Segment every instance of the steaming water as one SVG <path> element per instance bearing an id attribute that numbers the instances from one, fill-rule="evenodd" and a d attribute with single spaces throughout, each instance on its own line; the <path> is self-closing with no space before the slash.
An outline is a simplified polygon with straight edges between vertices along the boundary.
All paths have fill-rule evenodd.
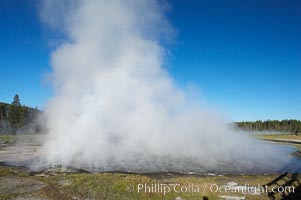
<path id="1" fill-rule="evenodd" d="M 178 168 L 172 172 L 170 166 L 166 166 L 166 171 L 163 167 L 160 171 L 150 171 L 145 169 L 147 168 L 136 169 L 136 172 L 146 173 L 155 172 L 170 172 L 193 173 L 214 173 L 218 174 L 225 173 L 231 173 L 235 174 L 239 173 L 254 174 L 259 174 L 263 173 L 267 174 L 274 173 L 285 173 L 283 172 L 300 173 L 301 171 L 301 160 L 291 154 L 297 150 L 297 148 L 290 146 L 286 145 L 272 144 L 265 141 L 266 145 L 271 145 L 275 148 L 284 153 L 285 157 L 286 163 L 285 165 L 278 166 L 274 169 L 265 169 L 263 170 L 259 167 L 252 169 L 246 169 L 242 168 L 236 163 L 232 163 L 232 165 L 224 167 L 220 167 L 217 169 L 208 169 L 201 163 L 196 163 L 188 161 L 184 168 L 180 170 Z M 45 153 L 43 147 L 39 146 L 42 138 L 41 136 L 33 138 L 30 138 L 30 141 L 24 141 L 19 142 L 17 146 L 10 146 L 6 147 L 5 145 L 1 146 L 0 157 L 0 162 L 7 165 L 24 166 L 31 167 L 31 169 L 35 171 L 44 170 L 49 170 L 46 168 L 41 167 L 41 163 L 44 159 Z M 100 168 L 96 168 L 92 170 L 89 166 L 82 165 L 83 170 L 90 170 L 93 172 L 103 172 L 107 170 Z M 126 171 L 128 170 L 119 166 L 111 166 L 111 171 Z M 71 169 L 67 166 L 65 166 L 65 170 L 72 170 L 78 171 L 75 169 Z M 59 167 L 55 165 L 56 169 L 55 170 L 63 170 Z M 273 162 L 273 160 L 269 160 L 269 162 Z"/>
<path id="2" fill-rule="evenodd" d="M 272 145 L 267 145 L 251 139 L 244 135 L 229 130 L 225 122 L 215 110 L 201 104 L 201 100 L 190 97 L 189 93 L 178 86 L 165 68 L 164 63 L 167 51 L 162 44 L 170 40 L 170 36 L 173 31 L 166 18 L 164 11 L 166 7 L 154 0 L 145 1 L 129 0 L 96 0 L 84 1 L 44 0 L 41 6 L 41 18 L 49 27 L 63 35 L 51 55 L 51 64 L 52 68 L 51 77 L 55 93 L 54 97 L 48 103 L 45 112 L 48 129 L 48 136 L 44 145 L 45 151 L 44 158 L 36 165 L 43 167 L 61 165 L 100 171 L 112 171 L 116 170 L 149 172 L 156 171 L 250 171 L 255 169 L 259 171 L 275 171 L 291 162 L 286 158 L 287 153 Z"/>
<path id="3" fill-rule="evenodd" d="M 300 158 L 297 158 L 291 154 L 298 150 L 297 148 L 292 146 L 286 145 L 277 144 L 273 144 L 274 148 L 276 148 L 280 151 L 284 152 L 286 154 L 287 164 L 283 166 L 279 166 L 279 167 L 276 171 L 276 172 L 281 173 L 287 172 L 296 173 L 300 173 L 301 171 L 301 162 Z M 272 173 L 267 170 L 265 173 Z M 268 143 L 267 141 L 266 143 Z"/>

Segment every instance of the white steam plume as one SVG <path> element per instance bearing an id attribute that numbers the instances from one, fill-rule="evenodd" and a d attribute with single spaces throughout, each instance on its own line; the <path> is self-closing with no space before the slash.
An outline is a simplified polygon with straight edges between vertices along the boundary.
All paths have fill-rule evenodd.
<path id="1" fill-rule="evenodd" d="M 216 170 L 233 171 L 241 169 L 245 170 L 257 168 L 261 170 L 271 170 L 283 165 L 284 161 L 279 158 L 279 153 L 275 149 L 228 130 L 226 123 L 207 109 L 195 104 L 196 99 L 190 99 L 184 90 L 178 88 L 168 73 L 162 66 L 165 52 L 160 40 L 167 39 L 171 29 L 158 2 L 154 0 L 103 0 L 69 1 L 58 0 L 52 1 L 43 0 L 41 14 L 42 19 L 55 30 L 64 34 L 64 40 L 52 54 L 51 61 L 52 69 L 52 79 L 56 94 L 48 104 L 45 112 L 49 130 L 48 139 L 44 146 L 47 150 L 46 157 L 46 166 L 57 165 L 70 166 L 99 171 L 123 170 L 142 171 L 146 172 L 167 170 L 178 171 L 212 171 Z"/>

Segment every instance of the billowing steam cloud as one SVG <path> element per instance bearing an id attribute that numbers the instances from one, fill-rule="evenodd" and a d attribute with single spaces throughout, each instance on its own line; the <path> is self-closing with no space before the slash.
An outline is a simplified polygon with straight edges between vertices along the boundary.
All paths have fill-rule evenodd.
<path id="1" fill-rule="evenodd" d="M 226 123 L 207 109 L 195 104 L 196 99 L 190 99 L 184 90 L 178 88 L 168 73 L 163 67 L 165 51 L 160 41 L 168 39 L 171 30 L 160 4 L 153 0 L 144 1 L 134 0 L 128 0 L 50 1 L 44 0 L 41 13 L 42 18 L 49 26 L 63 35 L 64 40 L 52 54 L 51 63 L 53 69 L 52 74 L 52 79 L 56 94 L 48 104 L 46 110 L 46 114 L 49 132 L 45 146 L 47 150 L 46 157 L 46 165 L 57 165 L 70 166 L 99 171 L 118 170 L 147 171 L 162 171 L 167 170 L 180 171 L 211 171 L 218 170 L 231 171 L 257 168 L 271 170 L 283 165 L 284 161 L 279 159 L 279 153 L 275 149 L 228 130 Z"/>

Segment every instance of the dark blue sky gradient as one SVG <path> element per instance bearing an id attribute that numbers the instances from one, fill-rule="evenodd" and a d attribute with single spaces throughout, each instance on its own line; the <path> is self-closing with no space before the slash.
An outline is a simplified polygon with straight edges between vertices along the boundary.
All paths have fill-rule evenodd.
<path id="1" fill-rule="evenodd" d="M 172 22 L 179 31 L 176 47 L 174 47 L 172 61 L 173 66 L 171 70 L 175 77 L 182 82 L 197 82 L 206 101 L 220 107 L 234 119 L 264 119 L 301 118 L 301 8 L 301 1 L 265 1 L 261 0 L 239 1 L 224 0 L 200 1 L 186 0 L 184 4 L 182 0 L 172 0 L 173 9 L 171 17 Z"/>
<path id="2" fill-rule="evenodd" d="M 49 54 L 49 50 L 47 40 L 39 21 L 36 6 L 34 1 L 10 0 L 0 1 L 0 71 L 0 101 L 11 102 L 14 94 L 18 93 L 21 98 L 21 103 L 32 106 L 42 107 L 51 94 L 50 87 L 44 81 L 46 72 L 50 69 L 48 64 Z"/>
<path id="3" fill-rule="evenodd" d="M 170 49 L 171 53 L 168 57 L 167 67 L 173 77 L 181 87 L 192 84 L 197 85 L 200 90 L 202 100 L 217 108 L 234 120 L 274 119 L 293 118 L 301 119 L 301 1 L 295 0 L 209 0 L 169 0 L 172 8 L 168 14 L 171 24 L 178 30 L 178 36 Z M 11 102 L 14 93 L 20 93 L 22 103 L 33 106 L 43 107 L 52 94 L 50 86 L 45 83 L 45 74 L 49 70 L 50 38 L 55 37 L 50 33 L 45 31 L 39 21 L 35 1 L 7 0 L 1 0 L 0 6 L 0 101 Z"/>

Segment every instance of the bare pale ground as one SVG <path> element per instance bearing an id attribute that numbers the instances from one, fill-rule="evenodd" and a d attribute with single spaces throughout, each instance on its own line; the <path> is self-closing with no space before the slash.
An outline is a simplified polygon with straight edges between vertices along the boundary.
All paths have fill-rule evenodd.
<path id="1" fill-rule="evenodd" d="M 301 135 L 289 134 L 257 134 L 259 135 L 254 135 L 260 138 L 267 139 L 274 139 L 285 140 L 289 140 L 301 142 Z"/>
<path id="2" fill-rule="evenodd" d="M 57 170 L 44 170 L 34 172 L 25 167 L 20 167 L 29 163 L 37 156 L 43 154 L 43 150 L 41 146 L 43 135 L 22 135 L 18 136 L 0 136 L 0 160 L 2 164 L 0 166 L 0 199 L 34 200 L 87 199 L 85 200 L 94 199 L 130 200 L 141 199 L 175 199 L 180 200 L 187 199 L 201 199 L 205 200 L 212 199 L 300 199 L 300 191 L 301 175 L 288 173 L 284 174 L 255 175 L 207 174 L 186 174 L 168 173 L 146 174 L 124 173 L 91 173 L 78 170 L 71 170 L 72 172 Z M 270 190 L 273 188 L 293 186 L 295 189 L 294 193 L 286 191 L 286 193 L 274 192 L 260 192 L 254 188 L 259 186 L 266 186 Z M 224 188 L 230 188 L 230 191 L 214 191 L 216 186 Z M 162 187 L 166 185 L 172 190 L 164 193 Z M 248 185 L 249 191 L 237 190 Z M 138 189 L 142 186 L 149 188 Z M 11 166 L 15 164 L 19 166 Z"/>
<path id="3" fill-rule="evenodd" d="M 263 140 L 279 143 L 288 144 L 297 147 L 299 150 L 300 152 L 301 148 L 301 135 L 297 135 L 291 134 L 292 135 L 286 134 L 264 134 L 262 135 L 255 135 L 256 138 Z"/>
<path id="4" fill-rule="evenodd" d="M 9 135 L 0 135 L 0 163 L 4 163 L 9 165 L 28 166 L 29 163 L 37 157 L 43 154 L 42 142 L 44 137 L 44 135 L 15 135 L 17 136 Z"/>

